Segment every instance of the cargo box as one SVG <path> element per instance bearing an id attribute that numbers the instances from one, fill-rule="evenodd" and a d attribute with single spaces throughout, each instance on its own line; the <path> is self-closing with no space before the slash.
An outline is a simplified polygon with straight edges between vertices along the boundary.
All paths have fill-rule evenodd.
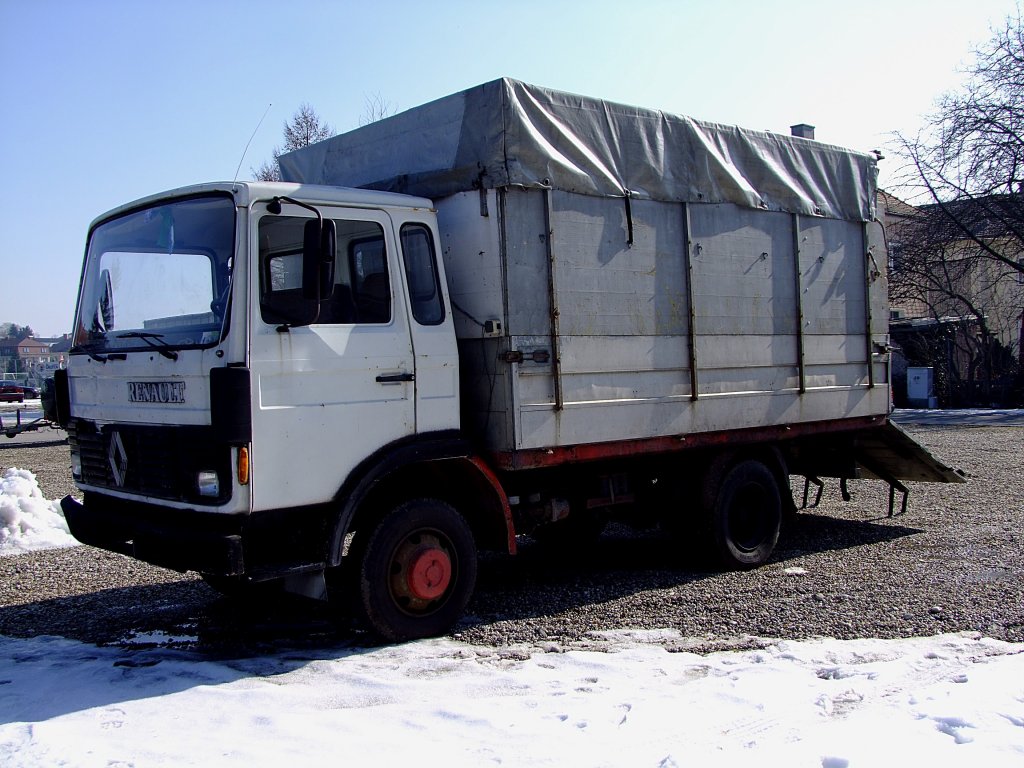
<path id="1" fill-rule="evenodd" d="M 884 416 L 889 410 L 886 257 L 881 227 L 873 222 L 876 170 L 875 157 L 800 138 L 749 131 L 499 80 L 406 112 L 281 157 L 285 180 L 389 190 L 427 196 L 435 203 L 460 348 L 464 423 L 511 467 L 531 453 L 572 446 L 684 438 L 690 435 Z"/>

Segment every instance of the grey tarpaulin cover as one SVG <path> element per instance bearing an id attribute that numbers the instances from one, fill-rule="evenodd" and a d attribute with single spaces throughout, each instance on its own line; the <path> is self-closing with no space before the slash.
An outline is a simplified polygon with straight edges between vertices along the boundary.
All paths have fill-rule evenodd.
<path id="1" fill-rule="evenodd" d="M 590 195 L 623 196 L 690 203 L 734 203 L 742 206 L 857 221 L 873 219 L 877 164 L 873 156 L 814 141 L 723 125 L 537 87 L 510 79 L 500 79 L 457 93 L 279 157 L 282 178 L 287 181 L 369 188 L 439 198 L 480 187 L 543 186 Z"/>

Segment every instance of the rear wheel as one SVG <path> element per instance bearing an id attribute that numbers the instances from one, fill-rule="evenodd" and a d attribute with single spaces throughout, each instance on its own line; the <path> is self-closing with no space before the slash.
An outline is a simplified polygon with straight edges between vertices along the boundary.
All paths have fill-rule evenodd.
<path id="1" fill-rule="evenodd" d="M 779 488 L 772 472 L 761 462 L 754 460 L 743 460 L 724 473 L 707 519 L 708 531 L 713 548 L 720 562 L 727 567 L 743 569 L 754 568 L 767 562 L 777 542 L 781 526 L 782 508 Z"/>
<path id="2" fill-rule="evenodd" d="M 477 570 L 477 552 L 472 532 L 466 520 L 449 504 L 435 499 L 418 499 L 402 503 L 384 517 L 352 554 L 358 558 L 358 608 L 370 626 L 383 638 L 394 641 L 440 635 L 450 630 L 461 616 L 475 586 Z M 356 534 L 357 543 L 363 534 Z"/>

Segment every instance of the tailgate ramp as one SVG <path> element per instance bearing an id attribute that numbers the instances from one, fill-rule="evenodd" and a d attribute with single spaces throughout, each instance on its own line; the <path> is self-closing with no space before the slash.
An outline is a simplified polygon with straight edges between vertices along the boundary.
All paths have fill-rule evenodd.
<path id="1" fill-rule="evenodd" d="M 854 432 L 849 457 L 853 465 L 848 472 L 826 474 L 839 477 L 843 500 L 850 501 L 850 495 L 846 484 L 848 479 L 877 479 L 889 484 L 889 516 L 895 515 L 896 491 L 902 492 L 901 513 L 906 513 L 909 493 L 905 482 L 966 483 L 966 476 L 963 471 L 946 465 L 897 424 L 887 420 L 883 426 Z M 818 506 L 824 484 L 816 474 L 806 475 L 802 508 Z M 808 506 L 808 494 L 812 483 L 817 486 L 816 499 Z"/>

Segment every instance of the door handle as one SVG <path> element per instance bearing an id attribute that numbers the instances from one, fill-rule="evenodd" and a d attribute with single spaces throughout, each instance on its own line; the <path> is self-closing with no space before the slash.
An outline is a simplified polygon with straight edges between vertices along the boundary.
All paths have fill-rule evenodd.
<path id="1" fill-rule="evenodd" d="M 388 374 L 384 374 L 376 376 L 376 382 L 386 384 L 408 382 L 414 381 L 415 375 L 409 372 L 401 372 L 403 373 Z"/>

